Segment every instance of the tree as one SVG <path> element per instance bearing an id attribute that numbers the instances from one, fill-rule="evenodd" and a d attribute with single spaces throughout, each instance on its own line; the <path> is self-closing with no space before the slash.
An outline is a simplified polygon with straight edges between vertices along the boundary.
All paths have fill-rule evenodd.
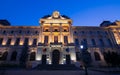
<path id="1" fill-rule="evenodd" d="M 81 54 L 81 59 L 83 63 L 83 65 L 85 69 L 85 75 L 88 75 L 87 69 L 91 62 L 91 57 L 90 53 L 86 50 L 87 51 L 82 51 Z"/>
<path id="2" fill-rule="evenodd" d="M 119 66 L 120 64 L 120 55 L 117 53 L 116 52 L 112 52 L 108 51 L 109 52 L 104 52 L 104 58 L 106 62 L 108 65 L 109 66 Z"/>

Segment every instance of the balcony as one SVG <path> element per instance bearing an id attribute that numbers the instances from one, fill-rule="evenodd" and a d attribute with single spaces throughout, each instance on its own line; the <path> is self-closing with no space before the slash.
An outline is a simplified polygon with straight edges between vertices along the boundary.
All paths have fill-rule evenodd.
<path id="1" fill-rule="evenodd" d="M 48 44 L 42 43 L 38 43 L 38 46 L 48 46 Z"/>
<path id="2" fill-rule="evenodd" d="M 62 42 L 51 42 L 50 45 L 52 47 L 61 47 L 62 46 Z"/>

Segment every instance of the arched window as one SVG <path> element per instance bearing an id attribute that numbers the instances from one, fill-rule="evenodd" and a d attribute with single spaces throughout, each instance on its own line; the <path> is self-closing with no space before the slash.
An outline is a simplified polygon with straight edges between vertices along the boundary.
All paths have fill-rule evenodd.
<path id="1" fill-rule="evenodd" d="M 3 53 L 1 59 L 2 60 L 4 61 L 8 59 L 7 58 L 8 52 L 7 51 Z"/>
<path id="2" fill-rule="evenodd" d="M 100 61 L 101 60 L 100 56 L 98 52 L 94 52 L 95 59 L 96 61 Z"/>
<path id="3" fill-rule="evenodd" d="M 12 51 L 11 60 L 12 61 L 16 61 L 17 53 L 15 50 L 13 53 Z"/>
<path id="4" fill-rule="evenodd" d="M 30 55 L 30 61 L 35 61 L 35 59 L 36 53 L 34 52 L 33 51 Z"/>
<path id="5" fill-rule="evenodd" d="M 74 30 L 74 34 L 77 34 L 76 30 L 75 32 Z"/>

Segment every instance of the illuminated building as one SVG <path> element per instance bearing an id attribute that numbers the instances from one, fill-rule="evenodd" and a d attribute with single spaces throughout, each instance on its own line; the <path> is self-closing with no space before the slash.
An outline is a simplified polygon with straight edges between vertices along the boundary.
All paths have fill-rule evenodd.
<path id="1" fill-rule="evenodd" d="M 92 65 L 95 66 L 102 66 L 106 65 L 103 55 L 103 52 L 111 51 L 120 53 L 119 52 L 120 38 L 120 21 L 115 21 L 117 22 L 112 23 L 108 21 L 103 21 L 105 22 L 101 23 L 100 27 L 84 26 L 72 26 L 72 20 L 68 17 L 64 15 L 59 15 L 61 14 L 57 11 L 54 11 L 52 15 L 48 15 L 41 18 L 39 22 L 40 24 L 40 26 L 17 26 L 3 25 L 7 23 L 0 22 L 0 63 L 2 63 L 19 64 L 20 62 L 20 60 L 19 60 L 26 45 L 27 47 L 28 45 L 28 54 L 27 63 L 31 64 L 33 67 L 38 65 L 39 64 L 74 64 L 77 62 L 81 62 L 79 61 L 80 55 L 80 47 L 79 49 L 82 40 L 86 41 L 88 45 L 88 51 L 90 52 L 92 60 Z M 7 24 L 10 24 L 8 21 Z"/>

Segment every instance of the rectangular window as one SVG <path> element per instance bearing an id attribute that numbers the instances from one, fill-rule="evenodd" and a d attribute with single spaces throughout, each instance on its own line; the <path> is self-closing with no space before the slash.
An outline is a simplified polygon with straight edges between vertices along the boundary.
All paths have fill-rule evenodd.
<path id="1" fill-rule="evenodd" d="M 27 38 L 25 38 L 24 43 L 24 45 L 28 45 L 29 39 Z"/>
<path id="2" fill-rule="evenodd" d="M 111 46 L 112 46 L 112 43 L 110 39 L 106 39 L 108 40 L 108 45 Z"/>
<path id="3" fill-rule="evenodd" d="M 0 45 L 2 45 L 3 39 L 4 38 L 0 38 Z"/>
<path id="4" fill-rule="evenodd" d="M 87 42 L 87 39 L 83 39 L 84 42 Z"/>
<path id="5" fill-rule="evenodd" d="M 54 36 L 54 43 L 58 43 L 58 36 Z"/>
<path id="6" fill-rule="evenodd" d="M 64 36 L 64 43 L 67 44 L 68 42 L 68 37 L 66 36 Z"/>
<path id="7" fill-rule="evenodd" d="M 95 46 L 96 46 L 96 43 L 94 39 L 91 39 L 92 45 Z"/>
<path id="8" fill-rule="evenodd" d="M 33 45 L 36 45 L 37 43 L 37 39 L 33 39 Z"/>
<path id="9" fill-rule="evenodd" d="M 20 38 L 17 38 L 15 44 L 15 45 L 19 45 L 20 41 Z"/>
<path id="10" fill-rule="evenodd" d="M 54 29 L 55 32 L 58 32 L 58 29 Z"/>
<path id="11" fill-rule="evenodd" d="M 11 41 L 11 38 L 8 38 L 6 45 L 10 45 Z"/>
<path id="12" fill-rule="evenodd" d="M 47 44 L 48 43 L 48 39 L 49 37 L 48 36 L 44 36 L 44 43 Z"/>
<path id="13" fill-rule="evenodd" d="M 85 32 L 83 31 L 80 32 L 83 34 L 85 34 Z"/>
<path id="14" fill-rule="evenodd" d="M 77 39 L 75 39 L 75 45 L 78 46 L 79 46 L 79 40 Z"/>
<path id="15" fill-rule="evenodd" d="M 104 43 L 102 39 L 99 39 L 99 44 L 100 46 L 104 46 Z"/>
<path id="16" fill-rule="evenodd" d="M 86 45 L 88 45 L 87 40 L 88 39 L 83 39 L 83 41 L 84 41 Z"/>

